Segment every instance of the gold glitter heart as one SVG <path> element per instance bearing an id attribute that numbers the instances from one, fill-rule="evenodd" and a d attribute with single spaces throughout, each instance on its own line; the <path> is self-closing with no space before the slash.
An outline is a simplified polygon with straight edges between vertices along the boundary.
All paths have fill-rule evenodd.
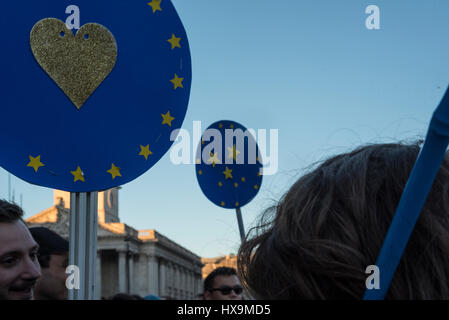
<path id="1" fill-rule="evenodd" d="M 83 26 L 79 29 L 75 37 L 65 23 L 55 18 L 47 18 L 35 23 L 30 35 L 30 43 L 31 49 L 38 63 L 63 91 L 79 110 L 86 101 L 110 73 L 114 67 L 117 59 L 117 45 L 114 37 L 110 31 L 100 24 L 90 23 Z"/>

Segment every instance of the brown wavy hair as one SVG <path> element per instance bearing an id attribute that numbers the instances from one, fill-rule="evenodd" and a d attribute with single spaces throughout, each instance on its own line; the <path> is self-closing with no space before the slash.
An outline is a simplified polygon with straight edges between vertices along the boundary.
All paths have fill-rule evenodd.
<path id="1" fill-rule="evenodd" d="M 351 152 L 332 157 L 298 180 L 276 205 L 263 213 L 257 226 L 251 229 L 239 251 L 238 260 L 238 273 L 247 289 L 258 299 L 361 299 L 366 289 L 365 281 L 369 275 L 364 273 L 368 265 L 374 265 L 410 173 L 420 150 L 420 142 L 412 144 L 379 144 L 360 147 Z M 391 299 L 449 299 L 449 157 L 447 153 L 428 197 L 394 277 L 386 298 Z"/>

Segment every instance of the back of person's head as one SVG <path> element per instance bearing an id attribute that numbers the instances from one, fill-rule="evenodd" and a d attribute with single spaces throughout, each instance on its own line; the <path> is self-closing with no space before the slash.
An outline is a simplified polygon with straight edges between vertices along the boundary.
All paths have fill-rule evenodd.
<path id="1" fill-rule="evenodd" d="M 45 227 L 33 227 L 29 229 L 34 239 L 39 245 L 39 260 L 42 270 L 42 274 L 37 284 L 35 292 L 35 296 L 37 300 L 64 300 L 68 298 L 68 290 L 66 285 L 67 275 L 66 271 L 68 266 L 69 260 L 68 254 L 69 252 L 69 242 L 55 232 Z"/>
<path id="2" fill-rule="evenodd" d="M 22 220 L 23 212 L 21 208 L 15 204 L 2 200 L 0 200 L 0 223 L 13 223 L 19 220 Z"/>
<path id="3" fill-rule="evenodd" d="M 33 237 L 39 245 L 39 261 L 42 268 L 49 268 L 50 260 L 52 255 L 60 255 L 68 253 L 69 249 L 69 242 L 55 232 L 47 228 L 43 227 L 31 227 L 29 229 Z"/>
<path id="4" fill-rule="evenodd" d="M 299 179 L 275 207 L 268 210 L 262 215 L 259 225 L 251 230 L 246 241 L 241 246 L 238 258 L 239 275 L 256 299 L 339 299 L 352 298 L 361 299 L 366 289 L 365 281 L 369 274 L 364 273 L 368 265 L 375 265 L 380 250 L 412 168 L 420 150 L 419 143 L 411 145 L 403 144 L 380 144 L 361 147 L 349 153 L 338 155 L 324 162 L 317 168 Z M 386 299 L 449 299 L 449 159 L 446 155 L 394 277 Z"/>
<path id="5" fill-rule="evenodd" d="M 214 285 L 214 279 L 218 276 L 237 276 L 237 272 L 234 268 L 226 267 L 220 267 L 215 269 L 205 278 L 204 283 L 204 291 L 212 290 Z"/>

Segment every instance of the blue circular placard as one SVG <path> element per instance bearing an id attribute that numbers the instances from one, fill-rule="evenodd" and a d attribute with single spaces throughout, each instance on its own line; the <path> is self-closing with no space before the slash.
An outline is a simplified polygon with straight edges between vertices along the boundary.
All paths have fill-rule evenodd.
<path id="1" fill-rule="evenodd" d="M 181 127 L 187 111 L 191 85 L 191 61 L 189 45 L 184 27 L 171 1 L 167 0 L 120 1 L 92 0 L 63 1 L 45 0 L 31 1 L 9 1 L 2 4 L 2 17 L 0 21 L 0 37 L 2 44 L 0 55 L 0 109 L 2 121 L 0 128 L 0 166 L 20 178 L 33 184 L 73 192 L 87 192 L 108 189 L 131 181 L 149 170 L 169 149 L 172 143 L 169 138 L 172 131 Z M 108 29 L 115 39 L 117 47 L 116 63 L 113 69 L 79 110 L 38 62 L 30 47 L 30 36 L 34 26 L 43 19 L 54 18 L 66 22 L 70 14 L 66 13 L 67 8 L 75 4 L 79 8 L 81 27 L 92 22 Z M 85 41 L 93 41 L 92 36 L 87 34 L 79 38 Z M 61 50 L 60 55 L 68 54 Z"/>
<path id="2" fill-rule="evenodd" d="M 198 147 L 196 157 L 196 175 L 201 189 L 207 198 L 219 207 L 231 209 L 242 207 L 250 202 L 257 194 L 261 187 L 262 181 L 262 160 L 260 156 L 259 150 L 253 134 L 240 124 L 233 121 L 223 120 L 212 124 L 203 134 L 202 139 Z"/>

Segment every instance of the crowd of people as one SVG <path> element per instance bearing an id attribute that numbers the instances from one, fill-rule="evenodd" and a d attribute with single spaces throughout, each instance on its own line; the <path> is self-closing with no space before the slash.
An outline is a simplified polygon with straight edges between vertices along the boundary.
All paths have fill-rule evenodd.
<path id="1" fill-rule="evenodd" d="M 68 300 L 68 290 L 66 286 L 69 248 L 69 242 L 53 231 L 47 228 L 41 227 L 28 228 L 22 218 L 24 213 L 21 208 L 15 204 L 0 199 L 0 300 Z M 235 269 L 221 266 L 210 273 L 204 282 L 204 292 L 197 297 L 198 300 L 243 300 L 243 289 Z M 118 293 L 111 297 L 102 299 L 109 300 L 161 300 L 161 298 L 153 295 L 142 296 L 124 293 Z"/>
<path id="2" fill-rule="evenodd" d="M 213 300 L 271 299 L 361 299 L 366 289 L 366 267 L 375 263 L 410 173 L 420 151 L 420 142 L 413 144 L 378 144 L 359 147 L 351 152 L 338 155 L 327 160 L 300 178 L 280 200 L 276 205 L 262 214 L 258 225 L 250 230 L 240 248 L 238 255 L 238 269 L 223 267 L 216 269 L 205 278 L 203 293 L 196 299 Z M 17 205 L 0 200 L 0 299 L 68 299 L 65 284 L 69 245 L 67 241 L 55 233 L 45 228 L 27 228 L 22 218 L 23 212 Z M 389 289 L 386 299 L 449 299 L 449 180 L 449 155 L 444 159 Z M 160 299 L 154 296 L 142 297 L 120 293 L 107 299 L 118 300 L 149 300 Z"/>

